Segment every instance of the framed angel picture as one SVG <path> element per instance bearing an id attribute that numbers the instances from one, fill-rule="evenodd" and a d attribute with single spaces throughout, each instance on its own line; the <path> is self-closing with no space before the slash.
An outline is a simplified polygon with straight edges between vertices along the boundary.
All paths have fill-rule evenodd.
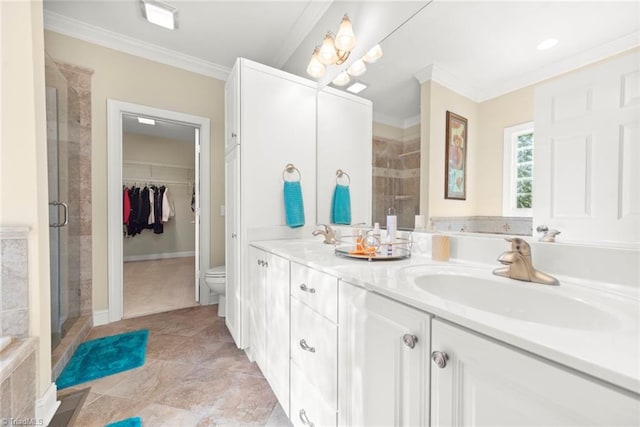
<path id="1" fill-rule="evenodd" d="M 466 163 L 467 141 L 468 126 L 467 119 L 447 110 L 446 115 L 446 136 L 445 159 L 445 199 L 449 199 L 466 200 Z"/>

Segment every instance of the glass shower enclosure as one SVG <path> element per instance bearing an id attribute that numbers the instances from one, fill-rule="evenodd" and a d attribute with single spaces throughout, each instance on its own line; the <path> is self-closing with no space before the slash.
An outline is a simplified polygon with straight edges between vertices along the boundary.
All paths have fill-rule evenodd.
<path id="1" fill-rule="evenodd" d="M 51 328 L 52 350 L 56 348 L 80 314 L 80 259 L 79 224 L 77 211 L 78 207 L 77 199 L 80 189 L 80 180 L 78 175 L 79 145 L 70 134 L 69 117 L 69 101 L 72 89 L 63 73 L 52 58 L 45 54 L 46 78 L 46 105 L 48 164 L 49 210 L 51 294 Z"/>

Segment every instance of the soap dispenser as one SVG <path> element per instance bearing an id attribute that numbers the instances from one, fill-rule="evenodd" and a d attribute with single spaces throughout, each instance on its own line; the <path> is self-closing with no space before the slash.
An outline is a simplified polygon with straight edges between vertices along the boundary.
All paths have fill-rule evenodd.
<path id="1" fill-rule="evenodd" d="M 388 210 L 387 219 L 387 255 L 393 255 L 393 244 L 396 240 L 397 224 L 397 219 L 396 212 L 394 207 L 390 207 Z"/>

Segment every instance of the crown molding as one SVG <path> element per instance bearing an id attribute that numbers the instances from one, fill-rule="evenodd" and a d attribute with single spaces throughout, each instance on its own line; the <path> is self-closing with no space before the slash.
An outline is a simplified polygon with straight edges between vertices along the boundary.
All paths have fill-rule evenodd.
<path id="1" fill-rule="evenodd" d="M 557 76 L 588 65 L 633 48 L 640 46 L 640 32 L 635 32 L 607 43 L 590 49 L 573 56 L 565 58 L 541 68 L 528 72 L 489 88 L 480 91 L 477 102 L 482 102 Z"/>
<path id="2" fill-rule="evenodd" d="M 478 91 L 475 87 L 471 86 L 453 74 L 434 64 L 431 64 L 426 67 L 414 73 L 414 77 L 422 84 L 427 81 L 431 80 L 463 96 L 476 102 L 478 102 Z"/>
<path id="3" fill-rule="evenodd" d="M 196 73 L 221 80 L 226 80 L 231 70 L 230 68 L 207 61 L 169 49 L 116 33 L 48 10 L 44 10 L 44 29 L 54 32 L 136 56 Z"/>
<path id="4" fill-rule="evenodd" d="M 373 122 L 395 127 L 401 129 L 407 129 L 416 125 L 420 124 L 420 116 L 419 114 L 406 119 L 402 119 L 376 112 L 373 112 Z"/>

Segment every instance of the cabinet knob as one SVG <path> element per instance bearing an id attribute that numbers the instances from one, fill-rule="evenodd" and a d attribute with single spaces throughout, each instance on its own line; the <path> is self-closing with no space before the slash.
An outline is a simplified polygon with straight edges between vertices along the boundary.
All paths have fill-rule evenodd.
<path id="1" fill-rule="evenodd" d="M 231 133 L 231 137 L 234 138 L 238 137 L 237 136 L 237 134 L 235 133 Z"/>
<path id="2" fill-rule="evenodd" d="M 235 239 L 237 236 L 237 234 L 236 233 L 232 233 L 231 236 L 231 237 Z"/>
<path id="3" fill-rule="evenodd" d="M 301 409 L 299 413 L 300 420 L 301 420 L 303 424 L 308 426 L 310 427 L 314 427 L 314 423 L 309 420 L 304 409 Z"/>
<path id="4" fill-rule="evenodd" d="M 449 359 L 447 353 L 439 351 L 433 351 L 431 357 L 434 364 L 439 368 L 445 368 Z"/>
<path id="5" fill-rule="evenodd" d="M 257 262 L 258 265 L 262 265 L 262 261 L 258 259 Z"/>
<path id="6" fill-rule="evenodd" d="M 267 267 L 268 269 L 269 264 L 267 263 L 269 262 L 263 261 L 263 266 Z"/>
<path id="7" fill-rule="evenodd" d="M 299 343 L 300 346 L 303 350 L 308 351 L 312 353 L 315 353 L 315 348 L 308 345 L 305 339 L 301 339 Z"/>
<path id="8" fill-rule="evenodd" d="M 308 288 L 304 283 L 300 285 L 300 289 L 303 291 L 308 292 L 314 294 L 316 292 L 315 288 Z"/>
<path id="9" fill-rule="evenodd" d="M 418 341 L 418 337 L 414 335 L 409 334 L 405 334 L 403 337 L 403 341 L 405 345 L 411 349 L 413 349 Z"/>

